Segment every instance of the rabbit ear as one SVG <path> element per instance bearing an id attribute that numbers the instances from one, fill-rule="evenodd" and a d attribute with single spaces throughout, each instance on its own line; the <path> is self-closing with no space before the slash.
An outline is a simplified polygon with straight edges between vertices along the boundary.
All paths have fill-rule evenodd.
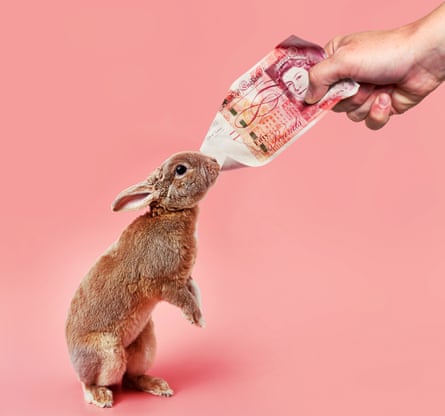
<path id="1" fill-rule="evenodd" d="M 155 190 L 154 185 L 145 180 L 128 188 L 120 193 L 112 204 L 112 211 L 126 211 L 135 210 L 143 208 L 147 206 L 154 200 L 159 199 L 159 191 Z"/>

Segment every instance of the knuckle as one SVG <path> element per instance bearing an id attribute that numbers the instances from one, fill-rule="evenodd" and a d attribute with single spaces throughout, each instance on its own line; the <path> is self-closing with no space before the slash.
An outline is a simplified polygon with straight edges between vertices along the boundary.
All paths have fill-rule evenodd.
<path id="1" fill-rule="evenodd" d="M 366 117 L 366 114 L 359 111 L 352 111 L 347 113 L 347 116 L 351 121 L 355 122 L 359 122 L 363 121 Z"/>

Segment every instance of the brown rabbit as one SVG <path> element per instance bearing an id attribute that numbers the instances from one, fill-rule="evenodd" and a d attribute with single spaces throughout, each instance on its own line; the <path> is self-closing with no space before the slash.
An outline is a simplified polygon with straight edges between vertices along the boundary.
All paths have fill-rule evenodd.
<path id="1" fill-rule="evenodd" d="M 122 382 L 125 386 L 161 396 L 171 396 L 173 392 L 165 381 L 145 374 L 153 361 L 155 352 L 154 328 L 151 314 L 158 301 L 166 301 L 179 307 L 191 323 L 201 327 L 204 323 L 200 307 L 199 290 L 191 275 L 196 253 L 195 229 L 198 212 L 198 203 L 204 196 L 219 174 L 219 166 L 215 160 L 198 152 L 183 152 L 172 155 L 145 180 L 125 190 L 118 195 L 112 206 L 114 211 L 130 210 L 150 207 L 149 212 L 139 217 L 125 229 L 119 239 L 96 263 L 82 281 L 71 303 L 66 326 L 66 337 L 72 363 L 82 384 L 85 400 L 100 407 L 111 407 L 113 403 L 113 393 L 108 387 Z"/>

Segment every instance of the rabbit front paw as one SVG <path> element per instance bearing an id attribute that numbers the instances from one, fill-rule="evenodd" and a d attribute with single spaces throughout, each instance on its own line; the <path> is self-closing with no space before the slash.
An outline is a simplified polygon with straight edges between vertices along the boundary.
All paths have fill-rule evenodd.
<path id="1" fill-rule="evenodd" d="M 180 308 L 188 321 L 199 327 L 204 327 L 205 323 L 199 303 L 199 299 L 197 297 L 198 293 L 195 286 L 192 281 L 191 285 L 186 284 L 186 285 L 179 287 L 176 285 L 165 285 L 163 292 L 163 299 L 168 302 Z"/>
<path id="2" fill-rule="evenodd" d="M 201 311 L 198 307 L 192 311 L 187 310 L 183 310 L 183 313 L 186 319 L 192 324 L 199 327 L 204 328 L 205 326 L 205 321 Z"/>
<path id="3" fill-rule="evenodd" d="M 201 307 L 201 296 L 199 287 L 196 282 L 192 277 L 190 277 L 187 282 L 186 286 L 188 290 L 193 296 L 196 300 L 196 301 L 198 305 L 200 309 Z"/>

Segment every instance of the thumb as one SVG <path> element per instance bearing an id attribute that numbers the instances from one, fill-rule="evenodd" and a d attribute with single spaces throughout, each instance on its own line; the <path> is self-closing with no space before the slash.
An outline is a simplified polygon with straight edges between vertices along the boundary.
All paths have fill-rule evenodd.
<path id="1" fill-rule="evenodd" d="M 344 77 L 333 56 L 330 56 L 312 67 L 309 71 L 309 84 L 305 98 L 305 102 L 308 104 L 313 104 L 319 101 L 327 92 L 330 86 Z"/>

